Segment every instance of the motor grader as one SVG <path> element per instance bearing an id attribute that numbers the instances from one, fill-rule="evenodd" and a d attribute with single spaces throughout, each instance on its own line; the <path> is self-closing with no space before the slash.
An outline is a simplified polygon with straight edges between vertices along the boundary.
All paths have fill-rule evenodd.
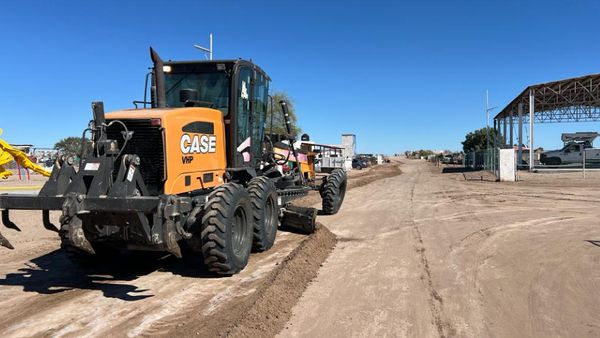
<path id="1" fill-rule="evenodd" d="M 83 133 L 82 143 L 89 139 L 92 147 L 82 146 L 89 152 L 80 154 L 81 161 L 76 164 L 73 157 L 64 155 L 57 159 L 50 177 L 36 196 L 0 194 L 0 209 L 3 225 L 21 231 L 10 219 L 9 210 L 41 210 L 43 227 L 58 233 L 67 256 L 78 262 L 87 262 L 112 255 L 123 250 L 161 251 L 180 257 L 185 253 L 200 252 L 209 271 L 219 275 L 233 275 L 246 267 L 250 251 L 261 252 L 273 247 L 278 227 L 285 227 L 306 233 L 314 232 L 317 209 L 292 205 L 293 200 L 306 195 L 312 190 L 318 190 L 322 198 L 322 214 L 335 214 L 344 200 L 347 179 L 344 170 L 334 171 L 320 182 L 315 179 L 313 161 L 294 147 L 295 137 L 291 132 L 287 102 L 274 103 L 268 94 L 270 79 L 264 71 L 252 62 L 243 60 L 203 61 L 163 61 L 152 47 L 150 51 L 153 66 L 146 77 L 146 87 L 143 101 L 134 101 L 136 108 L 105 113 L 102 102 L 92 102 L 93 119 Z M 265 132 L 267 108 L 274 104 L 281 104 L 288 135 L 274 137 Z M 49 210 L 61 210 L 58 228 L 50 221 Z M 10 242 L 0 234 L 0 244 L 12 249 Z"/>

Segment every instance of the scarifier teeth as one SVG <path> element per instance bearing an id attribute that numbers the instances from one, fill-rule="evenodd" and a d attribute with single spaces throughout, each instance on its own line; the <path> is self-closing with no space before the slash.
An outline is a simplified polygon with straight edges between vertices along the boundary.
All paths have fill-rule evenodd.
<path id="1" fill-rule="evenodd" d="M 5 227 L 18 231 L 22 231 L 21 230 L 16 224 L 11 221 L 10 220 L 9 213 L 8 209 L 6 210 L 2 210 L 1 213 L 2 223 L 3 223 Z"/>
<path id="2" fill-rule="evenodd" d="M 87 252 L 91 254 L 95 254 L 94 250 L 90 243 L 85 236 L 83 229 L 80 227 L 72 227 L 69 232 L 70 240 L 72 245 Z"/>
<path id="3" fill-rule="evenodd" d="M 0 233 L 0 245 L 5 247 L 9 249 L 14 249 L 14 248 L 10 242 Z"/>

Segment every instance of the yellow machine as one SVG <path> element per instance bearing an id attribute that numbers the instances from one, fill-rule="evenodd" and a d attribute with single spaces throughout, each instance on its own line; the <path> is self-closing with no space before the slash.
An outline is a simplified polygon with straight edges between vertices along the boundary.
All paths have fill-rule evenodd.
<path id="1" fill-rule="evenodd" d="M 291 201 L 317 189 L 322 197 L 322 214 L 334 214 L 340 209 L 346 189 L 346 173 L 342 170 L 334 171 L 319 184 L 314 179 L 314 169 L 292 145 L 296 142 L 291 132 L 286 102 L 281 102 L 287 129 L 285 155 L 276 150 L 272 136 L 265 133 L 270 78 L 255 64 L 245 60 L 165 62 L 151 49 L 153 64 L 149 99 L 133 102 L 144 107 L 140 109 L 122 110 L 105 114 L 102 102 L 92 102 L 93 118 L 87 131 L 91 131 L 92 148 L 76 167 L 73 157 L 59 158 L 48 181 L 37 196 L 0 195 L 0 206 L 3 224 L 10 228 L 19 229 L 9 218 L 9 209 L 27 209 L 42 210 L 43 224 L 47 229 L 59 232 L 64 251 L 76 261 L 88 262 L 93 258 L 108 257 L 121 249 L 164 251 L 179 257 L 183 254 L 180 244 L 200 253 L 208 269 L 219 275 L 230 275 L 238 272 L 246 266 L 251 251 L 265 251 L 273 246 L 279 226 L 307 233 L 315 231 L 317 209 L 294 206 Z M 60 230 L 49 221 L 48 210 L 61 210 Z M 0 236 L 0 245 L 12 247 L 6 238 Z M 287 161 L 292 157 L 301 161 Z"/>
<path id="2" fill-rule="evenodd" d="M 32 170 L 44 176 L 49 177 L 50 173 L 40 166 L 34 163 L 28 158 L 26 154 L 19 150 L 13 147 L 8 143 L 0 138 L 0 179 L 7 179 L 13 173 L 8 170 L 3 166 L 13 161 L 15 161 L 24 168 Z M 2 134 L 3 130 L 0 128 L 0 137 Z"/>

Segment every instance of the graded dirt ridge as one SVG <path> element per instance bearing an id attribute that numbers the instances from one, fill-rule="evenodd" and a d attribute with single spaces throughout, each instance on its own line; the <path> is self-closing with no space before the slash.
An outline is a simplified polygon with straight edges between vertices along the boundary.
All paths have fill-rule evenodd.
<path id="1" fill-rule="evenodd" d="M 298 300 L 310 282 L 316 275 L 321 265 L 336 244 L 336 237 L 326 228 L 319 224 L 317 231 L 303 240 L 283 261 L 264 278 L 255 292 L 248 296 L 236 298 L 223 307 L 215 315 L 203 318 L 198 323 L 190 322 L 186 325 L 181 326 L 164 336 L 189 336 L 198 335 L 208 337 L 266 337 L 273 336 L 283 329 L 285 324 L 291 315 L 291 309 Z"/>

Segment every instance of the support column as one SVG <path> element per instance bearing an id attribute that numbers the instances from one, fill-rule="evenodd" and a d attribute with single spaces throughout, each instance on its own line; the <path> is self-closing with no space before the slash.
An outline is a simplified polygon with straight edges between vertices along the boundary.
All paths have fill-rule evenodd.
<path id="1" fill-rule="evenodd" d="M 499 146 L 500 140 L 499 136 L 500 120 L 498 120 L 494 119 L 494 142 L 493 146 L 488 152 L 489 163 L 488 170 L 494 170 L 495 172 L 495 154 L 496 150 Z"/>
<path id="2" fill-rule="evenodd" d="M 518 156 L 518 162 L 517 162 L 519 166 L 523 164 L 522 157 L 523 134 L 523 104 L 521 101 L 518 106 Z"/>
<path id="3" fill-rule="evenodd" d="M 507 117 L 506 117 L 504 118 L 503 119 L 503 124 L 502 122 L 503 128 L 503 141 L 502 148 L 507 148 Z"/>
<path id="4" fill-rule="evenodd" d="M 494 119 L 493 122 L 493 128 L 494 142 L 492 145 L 493 149 L 494 148 L 498 146 L 499 139 L 498 141 L 498 136 L 497 129 L 498 131 L 499 120 Z"/>
<path id="5" fill-rule="evenodd" d="M 534 116 L 535 110 L 534 95 L 534 91 L 530 89 L 529 94 L 529 124 L 530 128 L 529 133 L 530 134 L 529 141 L 529 169 L 531 172 L 534 168 Z"/>
<path id="6" fill-rule="evenodd" d="M 509 148 L 512 149 L 513 149 L 514 142 L 513 135 L 514 126 L 513 125 L 513 111 L 512 108 L 509 114 L 509 126 L 510 130 L 509 132 L 510 138 L 509 136 L 510 141 Z"/>

